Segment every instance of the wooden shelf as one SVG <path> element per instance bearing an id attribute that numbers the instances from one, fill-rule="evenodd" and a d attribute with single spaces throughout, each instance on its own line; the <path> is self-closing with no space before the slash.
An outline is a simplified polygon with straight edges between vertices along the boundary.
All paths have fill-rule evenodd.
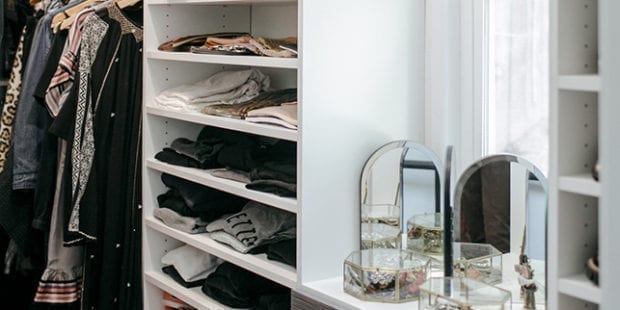
<path id="1" fill-rule="evenodd" d="M 153 5 L 178 5 L 189 4 L 212 5 L 251 5 L 274 4 L 295 4 L 298 2 L 295 0 L 147 0 L 146 4 Z"/>
<path id="2" fill-rule="evenodd" d="M 558 186 L 560 190 L 567 192 L 596 197 L 600 197 L 600 183 L 594 180 L 590 174 L 580 174 L 582 175 L 563 176 L 559 177 Z"/>
<path id="3" fill-rule="evenodd" d="M 175 61 L 218 64 L 243 66 L 275 68 L 292 69 L 298 69 L 298 58 L 282 58 L 258 56 L 245 56 L 223 55 L 213 55 L 197 54 L 185 52 L 175 52 L 149 51 L 145 54 L 148 59 L 153 59 Z"/>
<path id="4" fill-rule="evenodd" d="M 189 289 L 182 286 L 166 275 L 161 272 L 155 271 L 146 271 L 144 274 L 145 281 L 169 293 L 198 309 L 211 309 L 216 310 L 233 309 L 223 305 L 212 299 L 202 292 L 200 287 L 197 287 Z"/>
<path id="5" fill-rule="evenodd" d="M 148 168 L 172 175 L 197 183 L 226 192 L 258 202 L 296 214 L 298 212 L 298 208 L 296 199 L 282 197 L 269 193 L 246 189 L 245 184 L 238 182 L 213 176 L 206 170 L 177 166 L 161 162 L 155 159 L 146 159 L 146 165 Z"/>
<path id="6" fill-rule="evenodd" d="M 557 86 L 559 89 L 566 90 L 584 91 L 597 92 L 601 90 L 601 84 L 599 75 L 591 74 L 585 74 L 583 75 L 562 75 L 558 76 L 557 82 Z"/>
<path id="7" fill-rule="evenodd" d="M 563 294 L 578 298 L 586 301 L 599 304 L 602 298 L 602 294 L 601 289 L 586 278 L 585 274 L 576 275 L 565 277 L 559 278 L 558 288 L 559 292 Z"/>
<path id="8" fill-rule="evenodd" d="M 297 131 L 277 126 L 253 123 L 242 120 L 208 115 L 196 112 L 195 113 L 174 111 L 152 106 L 146 106 L 146 110 L 147 114 L 186 121 L 200 124 L 218 127 L 247 133 L 297 142 L 299 135 Z"/>
<path id="9" fill-rule="evenodd" d="M 150 215 L 145 217 L 145 222 L 146 226 L 203 251 L 207 252 L 220 258 L 257 274 L 287 287 L 291 288 L 295 288 L 297 277 L 296 269 L 288 265 L 267 259 L 266 254 L 260 254 L 254 255 L 241 253 L 228 246 L 215 241 L 208 237 L 208 234 L 188 234 L 167 226 L 152 216 Z"/>

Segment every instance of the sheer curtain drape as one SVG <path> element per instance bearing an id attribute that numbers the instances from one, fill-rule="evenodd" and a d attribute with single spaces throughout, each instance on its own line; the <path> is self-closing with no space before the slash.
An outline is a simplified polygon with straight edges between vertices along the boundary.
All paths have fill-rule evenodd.
<path id="1" fill-rule="evenodd" d="M 540 167 L 543 172 L 547 173 L 548 169 L 549 136 L 548 129 L 549 87 L 549 37 L 548 33 L 549 1 L 543 0 L 490 0 L 489 47 L 490 62 L 489 67 L 488 139 L 488 153 L 509 152 L 523 156 Z"/>

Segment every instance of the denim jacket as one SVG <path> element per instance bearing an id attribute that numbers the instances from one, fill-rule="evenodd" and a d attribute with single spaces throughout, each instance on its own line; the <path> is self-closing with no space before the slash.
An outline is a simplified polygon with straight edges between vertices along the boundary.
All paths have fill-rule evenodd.
<path id="1" fill-rule="evenodd" d="M 24 77 L 16 116 L 13 140 L 14 157 L 13 170 L 13 189 L 34 189 L 36 185 L 37 174 L 41 151 L 41 146 L 44 135 L 50 124 L 51 119 L 45 107 L 37 102 L 34 96 L 36 86 L 45 68 L 53 36 L 51 25 L 52 18 L 63 3 L 59 1 L 53 1 L 50 5 L 49 11 L 38 23 L 34 35 L 33 42 L 24 73 Z"/>

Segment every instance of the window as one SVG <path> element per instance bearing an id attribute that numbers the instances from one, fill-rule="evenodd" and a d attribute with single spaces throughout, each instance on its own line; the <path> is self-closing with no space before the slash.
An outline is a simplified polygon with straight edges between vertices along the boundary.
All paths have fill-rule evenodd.
<path id="1" fill-rule="evenodd" d="M 486 43 L 482 45 L 488 58 L 481 63 L 486 64 L 487 73 L 482 75 L 484 88 L 482 111 L 484 115 L 482 151 L 484 155 L 505 152 L 520 155 L 537 165 L 546 175 L 548 171 L 549 141 L 548 125 L 549 89 L 549 1 L 539 0 L 488 0 L 486 9 L 487 27 L 482 27 Z"/>

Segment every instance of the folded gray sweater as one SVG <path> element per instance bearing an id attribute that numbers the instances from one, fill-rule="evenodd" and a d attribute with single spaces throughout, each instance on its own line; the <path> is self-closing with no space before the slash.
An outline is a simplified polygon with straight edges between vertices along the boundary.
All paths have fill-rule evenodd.
<path id="1" fill-rule="evenodd" d="M 239 246 L 233 246 L 241 252 L 247 252 L 259 246 L 284 240 L 296 238 L 296 215 L 277 208 L 262 205 L 256 202 L 250 201 L 246 205 L 240 212 L 224 218 L 211 222 L 207 227 L 207 231 L 211 233 L 216 232 L 225 232 L 232 236 L 246 246 L 246 249 Z"/>

